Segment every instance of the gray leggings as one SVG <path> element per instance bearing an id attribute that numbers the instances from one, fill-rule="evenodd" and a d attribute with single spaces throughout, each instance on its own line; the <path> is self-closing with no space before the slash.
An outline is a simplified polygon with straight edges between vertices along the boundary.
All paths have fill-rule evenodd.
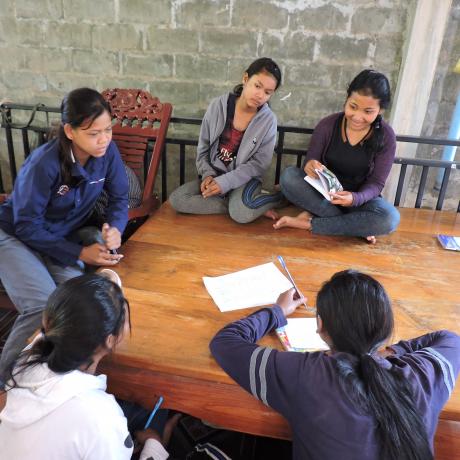
<path id="1" fill-rule="evenodd" d="M 27 339 L 42 325 L 42 313 L 46 306 L 49 297 L 58 285 L 74 277 L 82 275 L 84 271 L 81 265 L 65 266 L 58 263 L 51 258 L 31 249 L 14 236 L 8 234 L 0 229 L 0 278 L 9 296 L 19 313 L 4 347 L 0 360 L 0 390 L 8 377 L 8 370 L 19 354 L 27 344 Z M 84 246 L 98 242 L 103 242 L 100 231 L 93 227 L 83 227 L 72 235 L 70 239 Z"/>
<path id="2" fill-rule="evenodd" d="M 252 179 L 246 184 L 229 192 L 226 196 L 215 196 L 207 198 L 203 198 L 201 194 L 200 187 L 201 182 L 198 179 L 184 184 L 172 192 L 169 198 L 170 205 L 177 211 L 182 213 L 199 214 L 229 214 L 232 219 L 239 223 L 248 223 L 253 221 L 262 215 L 267 211 L 283 204 L 283 197 L 280 192 L 271 194 L 265 193 L 261 193 L 261 182 L 256 179 Z"/>

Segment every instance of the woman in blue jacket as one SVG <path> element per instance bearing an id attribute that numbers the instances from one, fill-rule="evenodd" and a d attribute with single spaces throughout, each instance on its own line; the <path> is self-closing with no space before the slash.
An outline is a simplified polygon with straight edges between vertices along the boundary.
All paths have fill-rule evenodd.
<path id="1" fill-rule="evenodd" d="M 281 83 L 281 71 L 275 62 L 268 58 L 260 58 L 253 62 L 244 73 L 242 83 L 234 88 L 233 93 L 227 93 L 213 100 L 208 107 L 202 122 L 197 151 L 196 165 L 199 179 L 183 184 L 168 197 L 172 206 L 177 212 L 196 214 L 229 214 L 232 219 L 240 223 L 249 223 L 283 202 L 281 193 L 269 194 L 261 193 L 261 179 L 270 167 L 275 145 L 277 129 L 277 120 L 267 103 Z M 268 216 L 275 218 L 274 214 Z"/>
<path id="2" fill-rule="evenodd" d="M 0 383 L 4 383 L 5 371 L 24 347 L 28 338 L 39 327 L 41 315 L 47 300 L 58 284 L 81 274 L 85 264 L 100 266 L 110 266 L 116 264 L 122 256 L 110 253 L 121 245 L 121 235 L 127 223 L 128 215 L 128 183 L 123 163 L 116 145 L 111 141 L 112 131 L 110 108 L 98 91 L 82 87 L 69 93 L 63 100 L 61 107 L 62 121 L 57 138 L 37 148 L 25 161 L 18 175 L 12 194 L 0 208 L 0 279 L 19 313 L 3 351 L 0 362 Z M 84 247 L 78 231 L 85 225 L 102 190 L 108 193 L 107 221 L 102 228 L 102 240 Z"/>

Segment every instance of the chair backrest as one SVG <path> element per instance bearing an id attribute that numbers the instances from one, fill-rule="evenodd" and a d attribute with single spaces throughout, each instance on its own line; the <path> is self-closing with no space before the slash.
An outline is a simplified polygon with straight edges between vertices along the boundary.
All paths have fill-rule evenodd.
<path id="1" fill-rule="evenodd" d="M 136 89 L 124 89 L 116 88 L 103 90 L 102 95 L 111 107 L 114 122 L 113 129 L 113 137 L 119 149 L 125 163 L 133 170 L 144 185 L 142 199 L 143 204 L 152 199 L 154 187 L 172 111 L 172 104 L 164 103 L 144 90 Z M 130 217 L 142 217 L 134 210 L 130 211 Z"/>

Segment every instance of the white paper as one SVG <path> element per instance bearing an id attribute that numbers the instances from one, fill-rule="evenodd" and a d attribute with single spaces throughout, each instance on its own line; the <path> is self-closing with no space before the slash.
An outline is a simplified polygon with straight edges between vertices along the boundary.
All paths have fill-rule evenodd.
<path id="1" fill-rule="evenodd" d="M 257 266 L 230 274 L 217 277 L 203 277 L 203 281 L 209 293 L 218 307 L 222 312 L 259 306 L 269 305 L 275 303 L 279 295 L 293 286 L 290 282 L 272 262 Z"/>
<path id="2" fill-rule="evenodd" d="M 317 327 L 316 318 L 287 318 L 287 324 L 284 328 L 290 344 L 292 348 L 322 350 L 326 350 L 330 348 L 328 346 L 316 332 Z"/>

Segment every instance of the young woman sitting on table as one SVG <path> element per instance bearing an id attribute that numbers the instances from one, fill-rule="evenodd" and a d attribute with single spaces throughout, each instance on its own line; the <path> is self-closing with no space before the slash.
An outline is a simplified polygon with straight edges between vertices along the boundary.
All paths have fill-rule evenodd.
<path id="1" fill-rule="evenodd" d="M 283 216 L 274 224 L 274 228 L 292 227 L 308 230 L 315 234 L 330 235 L 358 236 L 367 238 L 370 243 L 375 243 L 375 236 L 387 234 L 395 230 L 399 223 L 399 212 L 380 196 L 392 166 L 395 155 L 396 143 L 394 131 L 382 118 L 382 113 L 389 105 L 391 96 L 389 82 L 384 75 L 373 70 L 364 70 L 355 77 L 347 89 L 347 97 L 343 112 L 333 114 L 321 120 L 315 128 L 308 150 L 304 170 L 291 166 L 283 172 L 280 182 L 282 191 L 288 200 L 304 210 L 297 217 Z M 304 180 L 305 174 L 313 178 L 317 178 L 316 169 L 322 170 L 324 166 L 333 172 L 338 178 L 345 190 L 330 194 L 330 202 Z"/>
<path id="2" fill-rule="evenodd" d="M 112 140 L 112 125 L 109 105 L 97 91 L 85 87 L 70 92 L 63 100 L 61 107 L 61 124 L 57 138 L 50 141 L 34 150 L 24 163 L 17 177 L 12 194 L 0 208 L 0 279 L 19 313 L 2 353 L 0 365 L 0 389 L 4 380 L 4 372 L 25 346 L 28 338 L 39 328 L 42 312 L 50 295 L 58 285 L 70 278 L 81 275 L 85 264 L 100 266 L 113 266 L 123 256 L 110 253 L 121 245 L 121 235 L 128 221 L 128 180 L 120 154 Z M 107 220 L 103 227 L 102 235 L 96 235 L 91 242 L 85 240 L 83 229 L 103 188 L 108 194 Z"/>
<path id="3" fill-rule="evenodd" d="M 318 333 L 329 346 L 331 351 L 306 353 L 284 352 L 258 346 L 256 342 L 271 331 L 287 324 L 286 318 L 306 299 L 295 299 L 294 288 L 282 294 L 273 308 L 265 308 L 243 319 L 230 324 L 216 334 L 210 345 L 211 351 L 219 364 L 236 382 L 263 402 L 282 414 L 288 421 L 293 432 L 293 459 L 344 460 L 424 460 L 433 459 L 433 440 L 440 412 L 452 392 L 460 367 L 460 336 L 447 331 L 438 331 L 382 349 L 393 333 L 393 314 L 390 301 L 383 287 L 374 278 L 355 271 L 347 270 L 336 274 L 323 285 L 317 296 L 317 317 Z"/>
<path id="4" fill-rule="evenodd" d="M 213 100 L 207 110 L 202 122 L 197 151 L 196 165 L 199 178 L 181 186 L 168 197 L 172 207 L 178 212 L 196 214 L 229 214 L 232 219 L 240 223 L 250 222 L 267 212 L 270 218 L 270 210 L 282 203 L 283 198 L 281 193 L 267 194 L 261 193 L 261 179 L 271 165 L 277 131 L 276 117 L 268 105 L 268 101 L 281 83 L 281 71 L 275 62 L 268 58 L 260 58 L 253 62 L 244 73 L 242 83 L 234 88 L 233 93 L 227 93 Z"/>
<path id="5" fill-rule="evenodd" d="M 15 366 L 9 370 L 10 378 L 7 384 L 7 399 L 5 408 L 0 414 L 0 445 L 5 459 L 92 460 L 130 460 L 134 444 L 127 426 L 127 420 L 113 396 L 106 393 L 106 375 L 96 375 L 97 364 L 116 347 L 130 331 L 130 316 L 129 305 L 120 288 L 114 281 L 119 281 L 118 275 L 110 269 L 106 275 L 90 274 L 76 277 L 60 285 L 52 294 L 43 315 L 42 331 L 21 354 Z M 164 460 L 169 457 L 163 446 L 177 420 L 177 415 L 167 422 L 162 438 L 155 430 L 147 429 L 136 434 L 137 439 L 145 444 L 140 459 Z"/>

